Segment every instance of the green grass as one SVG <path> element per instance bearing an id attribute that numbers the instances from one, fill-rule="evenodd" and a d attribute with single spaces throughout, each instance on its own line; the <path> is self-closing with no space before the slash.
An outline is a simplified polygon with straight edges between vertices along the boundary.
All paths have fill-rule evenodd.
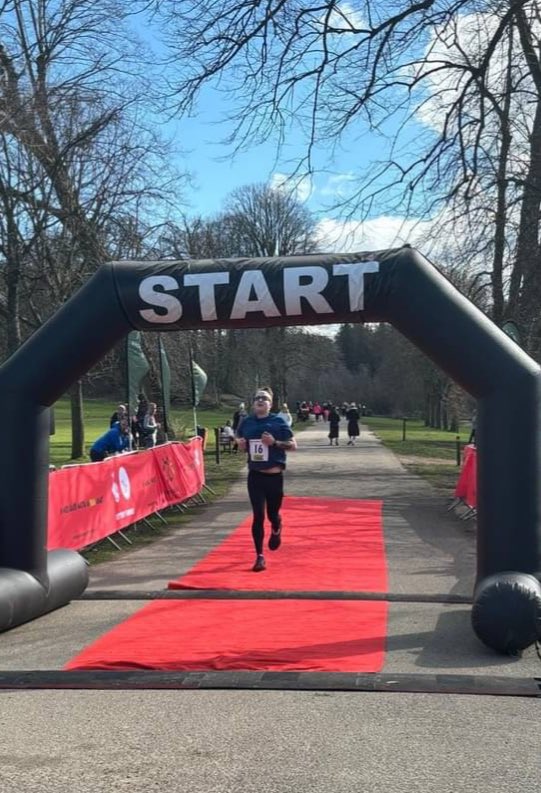
<path id="1" fill-rule="evenodd" d="M 403 441 L 403 420 L 379 417 L 363 417 L 362 422 L 366 425 L 381 439 L 385 446 L 393 451 L 401 460 L 408 470 L 423 477 L 437 488 L 451 494 L 456 484 L 459 468 L 456 464 L 456 434 L 426 427 L 421 420 L 406 420 L 406 439 Z M 459 435 L 462 449 L 468 439 L 467 434 Z"/>
<path id="2" fill-rule="evenodd" d="M 55 404 L 55 434 L 50 439 L 50 462 L 58 466 L 70 462 L 74 462 L 71 458 L 71 428 L 70 405 L 68 399 L 63 399 Z M 84 462 L 89 460 L 88 451 L 93 442 L 109 428 L 109 419 L 116 408 L 116 404 L 112 401 L 97 399 L 86 399 L 84 405 L 85 437 L 85 455 L 76 462 Z M 207 450 L 214 450 L 214 428 L 223 425 L 227 419 L 232 419 L 232 409 L 198 409 L 197 414 L 198 425 L 206 427 L 208 431 Z M 175 409 L 171 410 L 171 420 L 178 440 L 186 439 L 194 434 L 193 412 L 191 408 L 185 409 Z"/>
<path id="3" fill-rule="evenodd" d="M 402 419 L 397 419 L 378 417 L 363 417 L 361 422 L 368 426 L 385 444 L 389 448 L 401 455 L 444 459 L 454 461 L 456 457 L 456 434 L 426 427 L 422 421 L 410 419 L 406 423 L 406 439 L 403 441 L 403 424 Z M 462 446 L 467 440 L 466 433 L 460 436 Z"/>

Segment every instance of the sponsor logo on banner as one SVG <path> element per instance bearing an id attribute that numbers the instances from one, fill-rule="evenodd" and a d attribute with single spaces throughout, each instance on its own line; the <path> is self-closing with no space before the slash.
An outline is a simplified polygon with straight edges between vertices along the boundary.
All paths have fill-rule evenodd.
<path id="1" fill-rule="evenodd" d="M 129 501 L 131 497 L 131 485 L 128 473 L 124 467 L 120 467 L 116 475 L 114 472 L 111 476 L 112 480 L 111 491 L 116 504 L 119 505 L 121 501 L 121 495 L 125 501 Z M 118 520 L 122 520 L 135 514 L 135 507 L 130 507 L 125 509 L 117 511 L 114 516 Z"/>
<path id="2" fill-rule="evenodd" d="M 99 506 L 103 501 L 103 496 L 99 496 L 94 498 L 84 499 L 78 502 L 73 502 L 69 504 L 63 505 L 60 509 L 60 514 L 67 514 L 79 510 L 92 507 Z"/>
<path id="3" fill-rule="evenodd" d="M 199 441 L 193 441 L 186 444 L 172 443 L 135 455 L 90 466 L 74 466 L 59 472 L 49 478 L 49 516 L 47 549 L 64 548 L 80 549 L 106 537 L 159 509 L 178 503 L 198 493 L 204 478 L 204 464 Z"/>

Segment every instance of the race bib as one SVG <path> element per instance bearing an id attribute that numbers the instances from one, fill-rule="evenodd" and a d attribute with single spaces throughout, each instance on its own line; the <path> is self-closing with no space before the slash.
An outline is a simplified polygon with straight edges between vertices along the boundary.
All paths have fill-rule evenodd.
<path id="1" fill-rule="evenodd" d="M 269 455 L 268 446 L 264 445 L 261 439 L 249 439 L 249 455 L 252 462 L 265 462 L 269 460 Z"/>

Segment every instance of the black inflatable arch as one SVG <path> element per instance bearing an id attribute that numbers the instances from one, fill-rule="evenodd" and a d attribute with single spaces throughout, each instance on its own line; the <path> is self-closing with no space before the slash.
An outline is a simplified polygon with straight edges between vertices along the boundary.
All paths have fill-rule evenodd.
<path id="1" fill-rule="evenodd" d="M 84 590 L 87 582 L 86 565 L 77 553 L 64 550 L 46 553 L 49 407 L 129 330 L 166 330 L 385 321 L 391 323 L 478 400 L 478 574 L 473 613 L 474 628 L 483 641 L 499 650 L 512 651 L 529 645 L 536 639 L 541 611 L 540 562 L 540 367 L 457 290 L 415 250 L 404 248 L 382 252 L 253 259 L 222 259 L 185 262 L 120 262 L 106 264 L 0 368 L 0 404 L 4 441 L 0 462 L 0 630 L 8 629 L 66 603 Z"/>

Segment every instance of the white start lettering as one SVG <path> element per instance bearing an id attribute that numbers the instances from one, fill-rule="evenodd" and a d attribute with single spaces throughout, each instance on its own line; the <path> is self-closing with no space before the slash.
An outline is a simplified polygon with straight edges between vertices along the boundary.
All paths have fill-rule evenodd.
<path id="1" fill-rule="evenodd" d="M 145 309 L 140 311 L 141 317 L 147 321 L 153 323 L 159 323 L 168 324 L 176 322 L 182 317 L 182 306 L 179 300 L 168 292 L 178 289 L 178 284 L 176 279 L 171 276 L 164 275 L 160 276 L 151 276 L 142 280 L 139 289 L 139 295 L 142 300 L 149 305 L 159 307 L 163 309 L 162 313 L 158 313 L 153 309 Z M 162 287 L 158 291 L 156 287 Z"/>
<path id="2" fill-rule="evenodd" d="M 364 310 L 364 278 L 367 273 L 377 273 L 379 270 L 379 263 L 375 261 L 371 262 L 347 263 L 337 264 L 333 266 L 333 275 L 337 276 L 346 275 L 348 279 L 349 299 L 349 307 L 350 311 L 360 311 Z"/>
<path id="3" fill-rule="evenodd" d="M 318 314 L 334 313 L 332 308 L 321 293 L 328 284 L 328 274 L 325 268 L 316 266 L 307 266 L 284 269 L 284 289 L 286 316 L 302 315 L 301 297 L 305 299 Z M 301 285 L 301 278 L 310 279 Z"/>
<path id="4" fill-rule="evenodd" d="M 199 299 L 201 310 L 201 317 L 203 321 L 214 321 L 218 319 L 216 309 L 215 285 L 225 285 L 229 283 L 229 272 L 219 272 L 217 273 L 207 273 L 187 274 L 184 278 L 184 286 L 199 286 Z"/>
<path id="5" fill-rule="evenodd" d="M 262 312 L 267 317 L 279 317 L 281 315 L 270 293 L 266 280 L 262 271 L 255 270 L 244 272 L 239 283 L 231 313 L 231 319 L 244 319 L 249 312 Z M 255 298 L 251 298 L 253 292 Z"/>
<path id="6" fill-rule="evenodd" d="M 140 281 L 139 296 L 143 302 L 152 307 L 140 310 L 140 316 L 151 324 L 170 324 L 178 322 L 183 317 L 183 307 L 180 299 L 171 292 L 178 292 L 181 288 L 196 287 L 202 322 L 212 322 L 220 319 L 243 320 L 249 313 L 260 313 L 269 318 L 282 316 L 262 270 L 247 270 L 242 273 L 235 292 L 230 317 L 218 316 L 216 288 L 227 286 L 230 282 L 230 272 L 185 273 L 182 284 L 175 277 L 168 275 L 149 276 Z M 348 286 L 348 312 L 364 311 L 364 291 L 366 274 L 379 272 L 379 262 L 340 263 L 333 265 L 332 273 L 323 266 L 313 265 L 284 268 L 282 272 L 285 316 L 302 316 L 304 300 L 316 314 L 332 314 L 336 311 L 323 294 L 331 279 L 346 277 Z"/>

